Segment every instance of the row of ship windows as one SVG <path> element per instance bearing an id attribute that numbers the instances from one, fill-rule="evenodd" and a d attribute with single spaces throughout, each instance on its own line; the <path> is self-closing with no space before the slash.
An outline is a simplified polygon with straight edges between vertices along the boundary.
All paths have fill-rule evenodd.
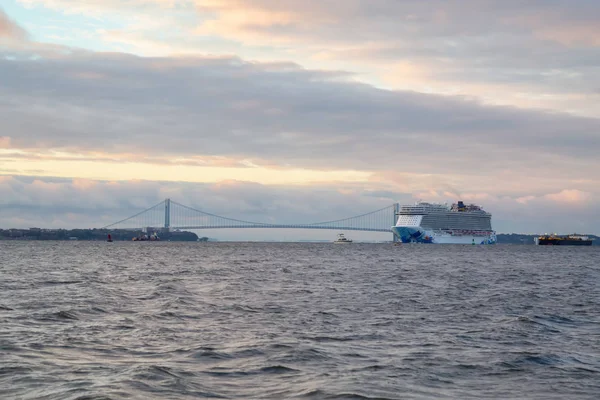
<path id="1" fill-rule="evenodd" d="M 461 217 L 466 215 L 470 216 L 475 215 L 484 215 L 489 216 L 489 213 L 482 210 L 471 211 L 465 212 L 451 212 L 447 210 L 401 210 L 399 215 L 405 215 L 407 216 L 412 215 L 416 215 L 420 216 L 425 215 L 430 215 L 439 216 L 440 214 L 453 215 L 459 214 Z"/>
<path id="2" fill-rule="evenodd" d="M 417 224 L 420 220 L 420 218 L 416 217 L 412 217 L 407 218 L 405 217 L 401 217 L 399 220 L 399 222 L 406 224 Z"/>
<path id="3" fill-rule="evenodd" d="M 415 216 L 413 217 L 405 216 L 401 216 L 397 222 L 401 225 L 419 225 L 424 228 L 433 229 L 491 229 L 491 222 L 489 218 L 483 220 L 480 218 L 452 218 L 452 216 L 444 217 L 439 217 L 426 216 L 423 218 Z"/>

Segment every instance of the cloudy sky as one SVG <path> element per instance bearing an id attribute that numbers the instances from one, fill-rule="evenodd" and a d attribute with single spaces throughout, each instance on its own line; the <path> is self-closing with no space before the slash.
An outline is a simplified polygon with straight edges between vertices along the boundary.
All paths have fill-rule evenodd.
<path id="1" fill-rule="evenodd" d="M 598 0 L 314 0 L 3 0 L 0 6 L 0 227 L 101 227 L 169 197 L 181 203 L 229 217 L 254 220 L 313 222 L 364 213 L 397 202 L 466 200 L 478 203 L 493 214 L 493 227 L 500 232 L 600 232 L 600 12 Z M 285 238 L 332 237 L 332 233 L 286 232 Z M 281 231 L 246 232 L 241 237 L 281 238 Z M 207 232 L 210 237 L 239 238 L 240 232 Z"/>

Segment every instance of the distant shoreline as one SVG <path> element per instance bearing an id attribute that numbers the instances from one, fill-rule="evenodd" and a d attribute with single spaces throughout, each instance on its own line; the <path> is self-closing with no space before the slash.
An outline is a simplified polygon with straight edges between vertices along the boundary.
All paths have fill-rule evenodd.
<path id="1" fill-rule="evenodd" d="M 114 241 L 131 241 L 133 237 L 138 237 L 146 233 L 140 230 L 119 230 L 97 229 L 51 229 L 31 228 L 29 229 L 0 229 L 0 241 L 29 240 L 37 240 L 46 241 L 50 240 L 67 241 L 71 240 L 86 241 L 105 241 L 109 233 Z M 157 228 L 156 231 L 162 241 L 194 242 L 199 241 L 203 242 L 212 241 L 227 242 L 232 240 L 214 240 L 207 237 L 198 237 L 195 233 L 187 231 L 171 231 Z M 542 234 L 521 234 L 513 233 L 511 234 L 497 234 L 498 244 L 534 245 L 534 238 Z M 286 241 L 292 243 L 327 243 L 327 240 L 320 240 L 300 239 L 298 240 Z M 592 234 L 585 234 L 593 240 L 593 245 L 600 245 L 600 237 Z M 249 240 L 252 242 L 279 242 L 275 240 Z M 373 241 L 373 243 L 386 243 L 381 241 Z"/>
<path id="2" fill-rule="evenodd" d="M 66 241 L 106 241 L 109 233 L 113 241 L 130 241 L 135 237 L 142 236 L 147 233 L 140 230 L 118 230 L 96 229 L 51 229 L 31 228 L 29 229 L 0 229 L 0 240 L 28 240 L 47 241 L 51 240 Z M 162 241 L 177 241 L 186 242 L 207 241 L 209 238 L 199 238 L 194 232 L 180 231 L 170 231 L 163 229 L 153 229 L 151 233 L 156 233 Z"/>
<path id="3" fill-rule="evenodd" d="M 543 235 L 541 234 L 519 234 L 514 233 L 510 234 L 497 234 L 498 244 L 504 244 L 527 245 L 534 245 L 534 238 Z M 596 235 L 590 234 L 583 234 L 583 236 L 587 236 L 594 241 L 592 241 L 592 245 L 600 245 L 600 237 Z M 563 235 L 569 235 L 567 234 L 560 234 Z M 572 232 L 568 234 L 573 234 Z"/>

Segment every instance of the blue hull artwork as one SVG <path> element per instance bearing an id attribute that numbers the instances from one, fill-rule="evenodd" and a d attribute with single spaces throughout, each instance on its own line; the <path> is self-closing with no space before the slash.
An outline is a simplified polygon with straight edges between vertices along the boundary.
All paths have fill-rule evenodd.
<path id="1" fill-rule="evenodd" d="M 403 243 L 409 243 L 413 242 L 422 243 L 433 243 L 433 238 L 427 235 L 425 231 L 416 228 L 398 227 L 393 227 L 392 229 L 395 235 L 398 236 Z"/>
<path id="2" fill-rule="evenodd" d="M 496 239 L 495 234 L 489 237 L 473 236 L 466 235 L 462 236 L 444 235 L 439 235 L 435 236 L 431 233 L 419 227 L 406 227 L 396 226 L 392 228 L 393 233 L 404 243 L 411 243 L 458 244 L 470 244 L 485 245 L 496 244 Z"/>

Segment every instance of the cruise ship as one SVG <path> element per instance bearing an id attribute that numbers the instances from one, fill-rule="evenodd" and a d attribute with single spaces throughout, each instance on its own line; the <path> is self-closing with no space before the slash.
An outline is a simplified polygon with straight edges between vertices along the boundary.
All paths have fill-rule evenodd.
<path id="1" fill-rule="evenodd" d="M 496 235 L 491 226 L 491 214 L 485 211 L 479 206 L 473 204 L 465 205 L 461 200 L 451 206 L 424 202 L 418 202 L 413 205 L 403 205 L 400 210 L 396 225 L 391 228 L 394 233 L 403 243 L 463 244 L 496 244 Z"/>

